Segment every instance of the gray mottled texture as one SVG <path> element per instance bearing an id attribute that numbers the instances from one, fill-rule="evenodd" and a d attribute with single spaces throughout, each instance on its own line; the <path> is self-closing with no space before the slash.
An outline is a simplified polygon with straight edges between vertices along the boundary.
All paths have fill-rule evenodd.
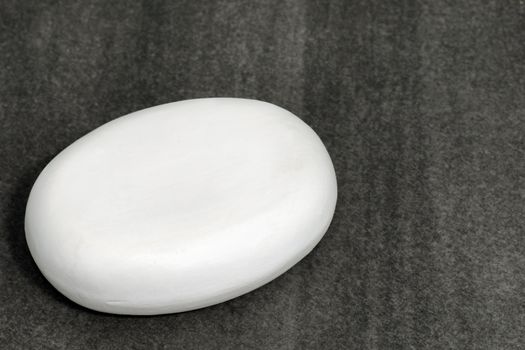
<path id="1" fill-rule="evenodd" d="M 525 1 L 207 1 L 0 1 L 0 9 L 0 347 L 7 349 L 243 348 L 300 349 L 525 349 Z M 333 158 L 340 186 L 338 205 L 333 223 L 318 247 L 292 270 L 258 290 L 224 304 L 192 312 L 156 317 L 122 317 L 91 312 L 68 301 L 52 288 L 38 271 L 26 248 L 23 229 L 24 207 L 31 185 L 44 165 L 65 146 L 95 127 L 124 114 L 161 103 L 206 96 L 233 96 L 262 99 L 282 106 L 300 116 L 319 133 Z"/>

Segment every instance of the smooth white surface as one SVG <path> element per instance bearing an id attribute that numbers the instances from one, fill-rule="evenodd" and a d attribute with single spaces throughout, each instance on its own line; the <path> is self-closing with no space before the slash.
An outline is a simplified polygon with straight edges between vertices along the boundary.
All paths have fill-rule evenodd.
<path id="1" fill-rule="evenodd" d="M 43 274 L 60 292 L 79 304 L 98 311 L 122 314 L 156 314 L 186 311 L 222 302 L 250 291 L 277 277 L 304 257 L 319 241 L 327 229 L 334 212 L 337 193 L 335 174 L 329 155 L 317 135 L 301 120 L 285 110 L 271 104 L 253 100 L 226 98 L 211 98 L 184 101 L 159 106 L 133 113 L 105 124 L 76 141 L 51 161 L 41 173 L 32 190 L 27 205 L 25 225 L 27 241 L 32 255 Z"/>

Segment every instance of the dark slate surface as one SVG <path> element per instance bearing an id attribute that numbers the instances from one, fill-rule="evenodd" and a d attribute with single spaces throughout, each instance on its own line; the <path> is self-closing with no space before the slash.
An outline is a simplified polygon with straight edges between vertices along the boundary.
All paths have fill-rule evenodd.
<path id="1" fill-rule="evenodd" d="M 477 1 L 191 1 L 4 1 L 0 1 L 0 347 L 4 349 L 246 348 L 295 349 L 525 349 L 525 1 Z M 320 245 L 292 270 L 258 290 L 224 304 L 192 312 L 155 317 L 122 317 L 91 312 L 68 301 L 52 288 L 38 271 L 26 248 L 23 227 L 24 206 L 32 183 L 45 164 L 64 147 L 95 127 L 124 114 L 161 103 L 206 96 L 236 96 L 270 101 L 294 112 L 318 132 L 332 156 L 338 176 L 339 198 L 334 221 Z"/>

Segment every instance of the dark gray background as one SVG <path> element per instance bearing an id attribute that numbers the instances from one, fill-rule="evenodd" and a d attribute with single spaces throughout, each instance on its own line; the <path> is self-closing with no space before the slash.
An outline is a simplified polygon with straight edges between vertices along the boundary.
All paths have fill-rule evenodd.
<path id="1" fill-rule="evenodd" d="M 0 348 L 122 349 L 135 348 L 402 349 L 525 349 L 525 161 L 525 1 L 240 1 L 59 1 L 4 1 L 0 1 Z M 42 167 L 63 148 L 97 126 L 132 111 L 167 102 L 206 96 L 233 96 L 259 99 L 280 105 L 298 115 L 318 132 L 332 156 L 338 177 L 339 198 L 334 220 L 324 239 L 310 255 L 283 276 L 256 291 L 226 303 L 193 312 L 155 317 L 127 317 L 99 314 L 74 305 L 53 289 L 40 274 L 27 251 L 23 228 L 24 207 L 31 186 Z"/>

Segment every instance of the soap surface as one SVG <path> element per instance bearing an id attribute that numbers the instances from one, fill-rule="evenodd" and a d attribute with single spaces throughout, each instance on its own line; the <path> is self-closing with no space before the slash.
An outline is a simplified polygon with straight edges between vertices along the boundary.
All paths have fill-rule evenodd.
<path id="1" fill-rule="evenodd" d="M 261 101 L 231 98 L 206 98 L 170 103 L 135 112 L 105 124 L 77 140 L 54 158 L 44 169 L 33 186 L 27 204 L 25 221 L 26 237 L 31 253 L 39 268 L 52 285 L 71 300 L 88 308 L 108 313 L 146 315 L 180 312 L 212 305 L 244 294 L 274 279 L 295 264 L 312 250 L 327 230 L 335 209 L 337 190 L 334 168 L 325 147 L 314 131 L 298 118 L 282 108 Z"/>

